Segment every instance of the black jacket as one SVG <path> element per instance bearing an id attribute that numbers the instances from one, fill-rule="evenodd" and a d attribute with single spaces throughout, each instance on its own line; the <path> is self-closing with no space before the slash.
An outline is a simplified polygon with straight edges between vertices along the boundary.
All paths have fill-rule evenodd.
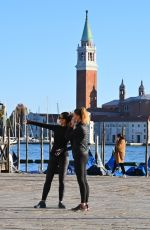
<path id="1" fill-rule="evenodd" d="M 68 140 L 67 142 L 66 135 L 67 127 L 63 127 L 59 125 L 54 125 L 42 123 L 37 122 L 33 121 L 29 121 L 28 119 L 27 124 L 33 125 L 44 128 L 51 130 L 54 132 L 54 142 L 51 152 L 52 155 L 55 155 L 56 150 L 62 149 L 63 150 L 61 155 L 68 154 L 67 151 L 67 146 Z"/>
<path id="2" fill-rule="evenodd" d="M 71 143 L 72 150 L 74 158 L 80 156 L 80 154 L 85 153 L 83 154 L 88 153 L 88 129 L 87 125 L 81 124 L 83 123 L 79 123 L 77 124 L 75 129 L 69 128 L 69 130 L 67 132 L 67 139 L 69 139 Z"/>

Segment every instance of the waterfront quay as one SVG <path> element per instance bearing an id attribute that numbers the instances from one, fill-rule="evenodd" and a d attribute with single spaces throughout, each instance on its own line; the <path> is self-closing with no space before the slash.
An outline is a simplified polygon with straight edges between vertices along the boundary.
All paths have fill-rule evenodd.
<path id="1" fill-rule="evenodd" d="M 80 202 L 79 197 L 79 191 L 75 176 L 67 176 L 66 184 L 65 201 L 67 208 L 66 210 L 60 210 L 57 208 L 58 198 L 58 180 L 56 175 L 53 182 L 51 191 L 47 201 L 47 209 L 41 210 L 32 208 L 40 199 L 45 176 L 41 174 L 36 175 L 34 174 L 0 174 L 0 230 L 8 229 L 27 230 L 42 230 L 65 229 L 69 230 L 74 229 L 84 229 L 88 230 L 95 229 L 99 230 L 116 229 L 125 230 L 132 229 L 150 229 L 150 202 L 149 198 L 150 192 L 150 178 L 140 177 L 128 177 L 127 179 L 104 176 L 94 176 L 88 177 L 90 188 L 90 206 L 91 210 L 87 212 L 72 212 L 71 209 Z"/>

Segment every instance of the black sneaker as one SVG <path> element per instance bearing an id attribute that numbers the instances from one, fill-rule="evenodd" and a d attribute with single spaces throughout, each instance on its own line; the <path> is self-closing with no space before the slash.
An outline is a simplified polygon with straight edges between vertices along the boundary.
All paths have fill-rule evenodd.
<path id="1" fill-rule="evenodd" d="M 87 211 L 88 209 L 87 210 L 87 205 L 84 205 L 84 206 L 80 204 L 76 207 L 71 209 L 73 210 L 71 211 L 76 211 L 74 212 L 79 211 Z"/>
<path id="2" fill-rule="evenodd" d="M 59 202 L 58 207 L 60 209 L 66 209 L 65 205 L 61 202 Z"/>
<path id="3" fill-rule="evenodd" d="M 44 201 L 41 201 L 36 205 L 33 207 L 37 209 L 42 209 L 46 208 L 46 203 Z"/>

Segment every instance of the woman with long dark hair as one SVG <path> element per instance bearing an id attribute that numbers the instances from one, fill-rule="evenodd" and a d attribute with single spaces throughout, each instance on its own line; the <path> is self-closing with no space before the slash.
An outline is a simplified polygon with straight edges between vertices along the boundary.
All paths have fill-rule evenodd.
<path id="1" fill-rule="evenodd" d="M 76 211 L 80 210 L 85 211 L 89 209 L 88 207 L 89 191 L 89 187 L 86 176 L 86 165 L 88 158 L 88 124 L 90 120 L 89 115 L 86 109 L 84 108 L 85 107 L 74 110 L 74 113 L 73 118 L 71 123 L 71 127 L 68 131 L 67 135 L 71 142 L 73 155 L 74 161 L 75 171 L 77 178 L 77 179 L 79 186 L 81 198 L 81 203 L 76 207 L 71 210 Z"/>
<path id="2" fill-rule="evenodd" d="M 41 200 L 34 208 L 46 208 L 46 200 L 51 187 L 51 185 L 54 175 L 58 169 L 59 177 L 59 202 L 58 207 L 62 209 L 65 209 L 65 205 L 63 204 L 64 190 L 64 182 L 67 171 L 69 160 L 67 149 L 67 147 L 66 132 L 68 128 L 68 124 L 70 121 L 70 114 L 67 112 L 62 112 L 59 118 L 59 121 L 60 125 L 54 125 L 41 123 L 33 121 L 27 120 L 27 124 L 33 125 L 45 128 L 53 131 L 54 133 L 54 143 L 51 151 L 50 158 L 47 171 L 45 184 L 44 185 L 43 192 Z"/>

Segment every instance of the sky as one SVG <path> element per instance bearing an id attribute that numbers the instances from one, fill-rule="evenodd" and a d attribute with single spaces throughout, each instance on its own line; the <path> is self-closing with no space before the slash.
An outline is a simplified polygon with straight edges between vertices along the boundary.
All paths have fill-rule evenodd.
<path id="1" fill-rule="evenodd" d="M 77 46 L 80 42 L 85 20 L 85 10 L 89 10 L 89 20 L 97 50 L 98 76 L 98 106 L 113 99 L 117 99 L 119 94 L 118 88 L 123 77 L 126 87 L 127 97 L 138 95 L 138 88 L 142 79 L 144 83 L 146 92 L 150 94 L 150 0 L 75 0 L 64 0 L 0 0 L 0 83 L 1 87 L 0 92 L 0 101 L 4 102 L 7 106 L 9 115 L 18 103 L 23 103 L 33 112 L 47 112 L 47 97 L 48 99 L 48 109 L 49 113 L 57 113 L 57 104 L 58 102 L 60 111 L 71 111 L 75 108 L 76 100 L 76 71 L 75 67 L 77 60 L 77 56 L 76 52 Z"/>

